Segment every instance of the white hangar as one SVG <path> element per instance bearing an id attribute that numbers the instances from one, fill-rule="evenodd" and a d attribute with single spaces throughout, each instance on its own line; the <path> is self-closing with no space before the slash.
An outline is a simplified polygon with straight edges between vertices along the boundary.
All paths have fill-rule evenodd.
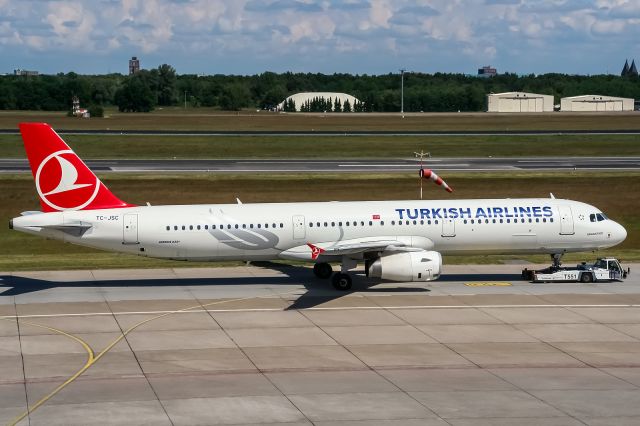
<path id="1" fill-rule="evenodd" d="M 532 112 L 553 112 L 554 108 L 554 97 L 549 95 L 521 92 L 506 92 L 504 93 L 490 94 L 487 96 L 488 102 L 488 112 L 502 112 L 509 113 Z"/>
<path id="2" fill-rule="evenodd" d="M 287 97 L 284 101 L 277 105 L 277 110 L 285 110 L 285 102 L 292 100 L 295 102 L 296 111 L 300 111 L 301 107 L 308 101 L 311 102 L 315 99 L 323 99 L 327 101 L 330 100 L 334 103 L 337 98 L 342 106 L 347 99 L 352 109 L 356 102 L 360 102 L 358 99 L 351 95 L 345 93 L 329 92 L 301 92 Z"/>
<path id="3" fill-rule="evenodd" d="M 578 112 L 595 112 L 618 111 L 634 111 L 634 99 L 628 98 L 615 97 L 595 95 L 581 95 L 583 96 L 566 97 L 561 99 L 561 111 Z"/>

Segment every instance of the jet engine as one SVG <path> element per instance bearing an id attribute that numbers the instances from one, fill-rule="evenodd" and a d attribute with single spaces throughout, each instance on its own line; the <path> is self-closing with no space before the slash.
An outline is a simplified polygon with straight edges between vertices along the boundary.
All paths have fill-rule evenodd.
<path id="1" fill-rule="evenodd" d="M 440 253 L 433 251 L 414 251 L 410 252 L 406 252 L 383 255 L 371 263 L 367 269 L 367 277 L 386 279 L 394 281 L 415 282 L 423 282 L 435 280 L 440 277 L 442 266 L 442 257 Z"/>

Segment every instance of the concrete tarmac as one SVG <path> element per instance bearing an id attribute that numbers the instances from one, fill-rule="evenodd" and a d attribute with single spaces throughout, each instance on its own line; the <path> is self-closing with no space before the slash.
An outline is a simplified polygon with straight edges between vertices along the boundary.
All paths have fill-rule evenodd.
<path id="1" fill-rule="evenodd" d="M 378 283 L 356 276 L 354 291 L 344 294 L 332 290 L 328 282 L 314 279 L 309 269 L 279 264 L 230 268 L 131 270 L 104 270 L 0 273 L 0 424 L 41 425 L 105 424 L 436 425 L 640 425 L 640 275 L 633 274 L 623 282 L 587 284 L 535 284 L 518 280 L 522 265 L 486 266 L 447 266 L 441 280 L 430 283 Z"/>

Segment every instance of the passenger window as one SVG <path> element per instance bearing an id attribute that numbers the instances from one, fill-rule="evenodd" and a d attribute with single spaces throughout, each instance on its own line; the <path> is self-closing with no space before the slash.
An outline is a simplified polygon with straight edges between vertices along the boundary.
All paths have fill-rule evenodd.
<path id="1" fill-rule="evenodd" d="M 543 223 L 546 223 L 546 218 L 543 218 Z"/>
<path id="2" fill-rule="evenodd" d="M 261 224 L 257 224 L 257 228 L 259 228 L 260 229 L 262 225 Z"/>
<path id="3" fill-rule="evenodd" d="M 371 221 L 369 221 L 369 226 L 372 226 L 373 222 Z"/>
<path id="4" fill-rule="evenodd" d="M 317 227 L 320 227 L 321 226 L 320 222 L 318 222 L 316 223 Z M 326 222 L 325 225 L 326 227 Z"/>
<path id="5" fill-rule="evenodd" d="M 338 226 L 342 227 L 340 226 L 342 226 L 342 222 L 340 222 L 342 221 L 338 222 Z"/>
<path id="6" fill-rule="evenodd" d="M 431 220 L 428 220 L 428 225 L 431 225 Z"/>
<path id="7" fill-rule="evenodd" d="M 265 224 L 265 228 L 269 228 L 269 225 L 267 224 Z"/>
<path id="8" fill-rule="evenodd" d="M 199 225 L 197 225 L 197 230 L 201 230 L 201 226 Z"/>
<path id="9" fill-rule="evenodd" d="M 501 219 L 500 218 L 499 223 L 503 223 L 503 219 Z"/>
<path id="10" fill-rule="evenodd" d="M 178 230 L 178 226 L 174 226 L 174 230 Z"/>
<path id="11" fill-rule="evenodd" d="M 506 219 L 506 223 L 510 223 L 510 219 Z"/>
<path id="12" fill-rule="evenodd" d="M 438 220 L 435 220 L 434 224 L 435 222 L 436 226 L 438 224 Z"/>
<path id="13" fill-rule="evenodd" d="M 471 219 L 471 224 L 474 224 L 474 219 Z"/>
<path id="14" fill-rule="evenodd" d="M 208 230 L 208 225 L 204 225 L 204 229 L 207 230 Z"/>
<path id="15" fill-rule="evenodd" d="M 280 228 L 283 228 L 284 227 L 283 223 L 280 223 Z"/>
<path id="16" fill-rule="evenodd" d="M 552 218 L 550 218 L 549 221 L 552 222 L 555 220 Z"/>
<path id="17" fill-rule="evenodd" d="M 335 222 L 331 222 L 331 226 L 334 227 L 335 227 Z"/>
<path id="18" fill-rule="evenodd" d="M 395 225 L 395 221 L 391 221 L 391 225 Z"/>
<path id="19" fill-rule="evenodd" d="M 464 222 L 462 223 L 467 224 L 467 219 L 464 219 Z"/>
<path id="20" fill-rule="evenodd" d="M 420 225 L 424 225 L 424 220 L 420 220 Z"/>
<path id="21" fill-rule="evenodd" d="M 327 227 L 328 226 L 328 222 L 324 222 L 324 227 Z"/>
<path id="22" fill-rule="evenodd" d="M 239 225 L 237 224 L 235 224 L 235 229 L 238 229 L 239 227 Z"/>
<path id="23" fill-rule="evenodd" d="M 184 224 L 182 227 L 183 232 L 185 229 L 186 231 L 186 227 Z"/>
<path id="24" fill-rule="evenodd" d="M 166 226 L 166 230 L 169 231 L 170 230 L 170 226 Z"/>
<path id="25" fill-rule="evenodd" d="M 254 225 L 252 224 L 249 225 L 251 230 L 252 229 L 254 228 Z"/>
<path id="26" fill-rule="evenodd" d="M 494 224 L 496 223 L 496 219 L 494 218 L 492 221 L 493 225 Z"/>
<path id="27" fill-rule="evenodd" d="M 384 221 L 381 221 L 380 224 L 382 226 L 384 226 Z"/>
<path id="28" fill-rule="evenodd" d="M 361 226 L 365 226 L 365 222 L 363 221 L 361 221 Z"/>
<path id="29" fill-rule="evenodd" d="M 227 227 L 227 229 L 231 229 L 231 224 L 228 224 Z"/>
<path id="30" fill-rule="evenodd" d="M 311 221 L 309 224 L 310 229 L 311 228 L 313 227 L 313 223 Z"/>
<path id="31" fill-rule="evenodd" d="M 272 225 L 272 228 L 276 228 L 276 224 L 274 222 Z"/>

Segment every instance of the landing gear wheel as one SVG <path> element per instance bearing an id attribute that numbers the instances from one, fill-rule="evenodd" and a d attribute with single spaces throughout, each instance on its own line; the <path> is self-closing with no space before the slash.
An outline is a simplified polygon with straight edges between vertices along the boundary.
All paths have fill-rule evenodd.
<path id="1" fill-rule="evenodd" d="M 316 277 L 322 279 L 326 279 L 330 278 L 333 272 L 332 266 L 328 263 L 320 262 L 322 263 L 316 263 L 313 268 L 313 272 Z"/>
<path id="2" fill-rule="evenodd" d="M 351 289 L 352 285 L 352 280 L 350 275 L 342 273 L 337 273 L 333 275 L 332 282 L 333 287 L 337 290 L 342 291 L 347 291 Z"/>
<path id="3" fill-rule="evenodd" d="M 590 273 L 583 273 L 580 278 L 580 281 L 583 283 L 592 283 L 594 280 L 593 275 Z"/>

